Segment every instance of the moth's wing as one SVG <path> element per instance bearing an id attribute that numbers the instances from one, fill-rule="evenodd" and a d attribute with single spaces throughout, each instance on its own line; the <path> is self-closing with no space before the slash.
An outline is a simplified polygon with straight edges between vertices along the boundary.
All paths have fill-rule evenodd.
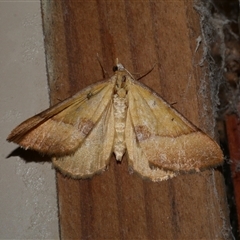
<path id="1" fill-rule="evenodd" d="M 188 121 L 155 93 L 143 85 L 136 81 L 130 81 L 128 88 L 129 106 L 127 116 L 126 134 L 132 127 L 133 130 L 132 137 L 126 139 L 127 150 L 129 155 L 129 159 L 134 169 L 137 161 L 139 165 L 143 164 L 145 167 L 147 161 L 148 165 L 157 167 L 161 169 L 173 171 L 184 171 L 197 170 L 215 166 L 221 164 L 223 157 L 222 152 L 217 143 Z M 135 151 L 139 151 L 139 156 L 136 156 Z"/>
<path id="2" fill-rule="evenodd" d="M 127 118 L 126 123 L 126 135 L 125 139 L 126 143 L 128 158 L 129 167 L 130 172 L 133 170 L 140 174 L 143 177 L 149 178 L 153 181 L 159 181 L 166 180 L 175 176 L 176 174 L 172 171 L 166 170 L 152 166 L 150 166 L 149 159 L 149 155 L 150 154 L 153 153 L 154 149 L 149 149 L 152 147 L 150 145 L 148 151 L 150 152 L 147 155 L 145 151 L 139 144 L 135 131 L 130 115 L 130 110 L 128 110 Z"/>
<path id="3" fill-rule="evenodd" d="M 54 157 L 52 160 L 54 166 L 58 169 L 64 174 L 72 177 L 73 178 L 84 178 L 91 177 L 93 174 L 104 171 L 109 162 L 110 156 L 112 152 L 114 137 L 114 121 L 113 108 L 111 103 L 101 116 L 101 117 L 87 137 L 84 140 L 81 145 L 73 154 L 61 157 Z"/>
<path id="4" fill-rule="evenodd" d="M 18 144 L 25 148 L 33 149 L 46 154 L 60 156 L 66 155 L 75 152 L 76 150 L 91 131 L 106 110 L 110 107 L 114 85 L 113 81 L 110 80 L 102 82 L 90 86 L 82 90 L 72 97 L 52 107 L 25 121 L 15 128 L 8 137 L 7 140 Z"/>

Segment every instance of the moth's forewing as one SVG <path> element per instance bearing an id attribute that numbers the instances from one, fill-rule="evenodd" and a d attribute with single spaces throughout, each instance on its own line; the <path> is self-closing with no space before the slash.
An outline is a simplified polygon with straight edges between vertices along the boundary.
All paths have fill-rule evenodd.
<path id="1" fill-rule="evenodd" d="M 48 109 L 25 121 L 15 128 L 12 131 L 6 140 L 14 142 L 25 148 L 29 148 L 48 155 L 61 156 L 73 153 L 78 149 L 89 133 L 95 126 L 96 122 L 102 117 L 104 111 L 106 111 L 110 104 L 113 92 L 114 84 L 112 81 L 108 80 L 100 83 L 95 84 L 84 89 L 72 97 Z M 92 97 L 88 97 L 90 93 Z"/>
<path id="2" fill-rule="evenodd" d="M 129 100 L 128 117 L 128 122 L 132 124 L 133 132 L 130 138 L 137 138 L 136 147 L 130 146 L 131 139 L 126 139 L 128 152 L 133 152 L 135 148 L 139 151 L 138 155 L 139 155 L 138 161 L 142 162 L 143 160 L 148 162 L 149 166 L 154 166 L 158 168 L 175 172 L 182 171 L 187 171 L 203 169 L 220 165 L 223 159 L 222 151 L 216 142 L 188 121 L 168 104 L 163 99 L 141 84 L 131 79 L 131 83 L 128 88 L 129 92 L 128 96 Z M 129 155 L 133 158 L 134 154 L 133 153 Z M 131 162 L 136 160 L 130 159 Z"/>

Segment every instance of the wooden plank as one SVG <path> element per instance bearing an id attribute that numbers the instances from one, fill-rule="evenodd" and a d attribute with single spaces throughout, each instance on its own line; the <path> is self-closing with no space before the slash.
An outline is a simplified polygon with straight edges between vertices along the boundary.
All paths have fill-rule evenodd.
<path id="1" fill-rule="evenodd" d="M 232 115 L 227 115 L 225 116 L 226 128 L 228 143 L 229 152 L 230 158 L 230 166 L 233 185 L 234 195 L 234 201 L 236 205 L 236 213 L 238 221 L 238 229 L 240 229 L 240 175 L 239 171 L 240 151 L 240 130 L 239 119 L 237 115 L 231 114 Z"/>
<path id="2" fill-rule="evenodd" d="M 61 1 L 42 1 L 43 16 L 47 58 L 52 102 L 62 99 L 73 94 L 84 87 L 101 79 L 102 75 L 96 56 L 98 53 L 105 69 L 110 73 L 116 57 L 125 65 L 130 72 L 144 74 L 157 62 L 156 68 L 141 81 L 163 96 L 169 103 L 177 103 L 173 106 L 196 125 L 210 133 L 214 132 L 209 120 L 213 115 L 206 115 L 205 109 L 211 112 L 210 92 L 199 95 L 201 84 L 200 79 L 204 79 L 207 86 L 206 69 L 197 64 L 203 55 L 201 49 L 195 52 L 197 38 L 200 34 L 199 18 L 193 7 L 193 1 L 71 1 L 63 0 Z M 229 221 L 222 174 L 218 171 L 211 170 L 200 173 L 182 175 L 167 181 L 156 183 L 143 179 L 135 173 L 129 175 L 126 157 L 121 164 L 117 164 L 113 156 L 108 170 L 102 174 L 87 180 L 73 180 L 57 174 L 59 213 L 62 239 L 193 239 L 224 239 L 228 237 Z"/>

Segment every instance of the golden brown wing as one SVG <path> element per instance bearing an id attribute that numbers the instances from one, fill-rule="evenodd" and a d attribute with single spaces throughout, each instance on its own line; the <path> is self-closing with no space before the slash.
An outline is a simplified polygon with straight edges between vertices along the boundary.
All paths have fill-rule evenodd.
<path id="1" fill-rule="evenodd" d="M 127 115 L 126 137 L 128 135 L 128 131 L 132 128 L 132 136 L 126 139 L 127 150 L 129 155 L 129 160 L 135 170 L 139 171 L 135 166 L 137 161 L 137 165 L 142 165 L 145 169 L 146 164 L 151 166 L 155 166 L 161 169 L 173 171 L 186 171 L 202 169 L 216 166 L 222 163 L 223 157 L 222 152 L 217 143 L 188 121 L 161 98 L 146 87 L 135 81 L 130 82 L 128 87 L 129 107 Z M 135 154 L 137 150 L 138 155 Z"/>
<path id="2" fill-rule="evenodd" d="M 114 119 L 112 103 L 110 103 L 97 122 L 92 130 L 89 134 L 84 140 L 81 145 L 73 154 L 61 157 L 54 157 L 52 160 L 55 167 L 59 169 L 62 173 L 72 177 L 73 178 L 85 178 L 90 177 L 96 173 L 104 171 L 109 161 L 112 152 L 114 137 Z"/>
<path id="3" fill-rule="evenodd" d="M 176 174 L 172 171 L 165 170 L 163 169 L 150 166 L 148 157 L 150 156 L 144 152 L 144 151 L 139 144 L 130 116 L 129 112 L 128 110 L 128 115 L 126 123 L 126 143 L 128 159 L 129 164 L 130 172 L 133 170 L 140 174 L 141 176 L 145 178 L 149 178 L 153 181 L 159 181 L 166 180 L 175 176 Z M 149 153 L 153 153 L 154 149 L 148 149 Z"/>
<path id="4" fill-rule="evenodd" d="M 84 89 L 72 97 L 48 109 L 25 121 L 15 128 L 8 137 L 7 140 L 18 144 L 25 148 L 30 148 L 49 155 L 62 156 L 75 152 L 76 150 L 88 135 L 105 112 L 110 108 L 114 85 L 113 81 L 110 80 L 102 82 L 90 86 Z"/>

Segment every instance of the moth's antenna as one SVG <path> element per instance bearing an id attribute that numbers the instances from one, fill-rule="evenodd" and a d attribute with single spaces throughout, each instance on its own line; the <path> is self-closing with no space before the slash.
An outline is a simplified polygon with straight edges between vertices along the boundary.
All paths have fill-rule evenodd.
<path id="1" fill-rule="evenodd" d="M 99 55 L 97 52 L 97 59 L 101 68 L 104 80 L 105 78 L 109 78 L 109 74 L 108 73 L 104 68 L 102 64 L 102 62 L 99 57 Z"/>
<path id="2" fill-rule="evenodd" d="M 146 76 L 151 72 L 152 72 L 155 67 L 157 63 L 158 62 L 155 62 L 152 68 L 147 72 L 137 79 L 138 80 L 139 80 Z"/>
<path id="3" fill-rule="evenodd" d="M 116 59 L 116 68 L 115 66 L 113 70 L 115 71 L 119 70 L 117 71 L 125 71 L 134 79 L 135 79 L 133 75 L 137 75 L 133 73 L 133 74 L 128 71 L 121 63 L 120 64 L 117 57 Z M 135 80 L 137 80 L 137 81 L 141 79 L 150 73 L 155 67 L 157 63 L 158 62 L 155 62 L 152 68 L 144 74 Z"/>
<path id="4" fill-rule="evenodd" d="M 131 73 L 125 68 L 123 69 L 134 79 L 135 79 Z"/>

